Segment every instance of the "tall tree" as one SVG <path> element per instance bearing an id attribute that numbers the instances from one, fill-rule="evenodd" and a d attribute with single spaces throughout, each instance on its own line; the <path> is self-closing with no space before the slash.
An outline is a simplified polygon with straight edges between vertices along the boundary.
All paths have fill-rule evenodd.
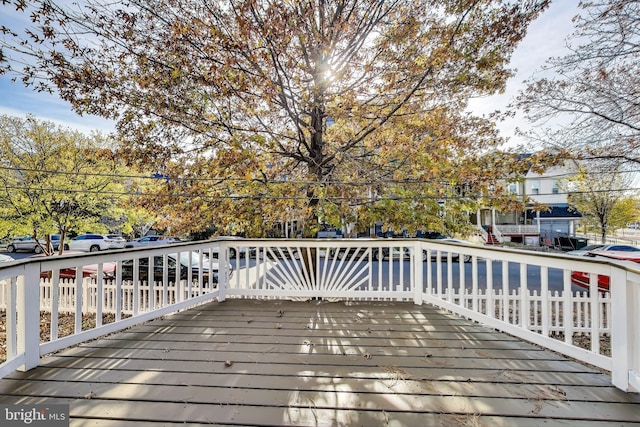
<path id="1" fill-rule="evenodd" d="M 575 17 L 575 31 L 568 39 L 570 53 L 563 57 L 549 59 L 546 69 L 553 76 L 529 81 L 526 90 L 519 95 L 517 103 L 527 114 L 529 118 L 543 130 L 530 135 L 537 140 L 565 148 L 570 147 L 572 152 L 581 157 L 620 158 L 637 164 L 640 160 L 640 95 L 640 0 L 597 0 L 580 2 L 581 13 Z M 545 126 L 550 123 L 555 127 Z"/>
<path id="2" fill-rule="evenodd" d="M 390 184 L 422 183 L 419 193 L 437 193 L 456 176 L 451 159 L 465 157 L 493 148 L 500 142 L 491 126 L 463 113 L 468 98 L 501 90 L 511 73 L 506 67 L 512 51 L 524 35 L 528 24 L 547 6 L 549 0 L 437 0 L 421 2 L 410 0 L 338 0 L 288 1 L 228 0 L 216 2 L 186 0 L 104 2 L 88 0 L 69 6 L 47 1 L 9 1 L 31 14 L 34 25 L 23 39 L 17 29 L 5 29 L 3 72 L 19 72 L 23 81 L 41 90 L 55 89 L 79 112 L 116 118 L 132 162 L 174 163 L 173 177 L 194 177 L 194 171 L 208 171 L 215 195 L 200 194 L 202 201 L 219 199 L 233 180 L 243 176 L 264 185 L 253 186 L 260 196 L 286 181 L 294 184 L 296 194 L 306 200 L 303 207 L 312 219 L 330 191 L 353 195 L 353 183 L 361 183 L 360 200 L 370 185 L 383 189 L 383 198 L 390 198 Z M 332 204 L 341 200 L 332 194 Z"/>
<path id="3" fill-rule="evenodd" d="M 616 230 L 637 219 L 638 200 L 627 190 L 631 187 L 632 175 L 624 169 L 619 160 L 609 161 L 590 162 L 581 164 L 575 177 L 569 181 L 567 185 L 568 199 L 569 203 L 582 213 L 584 225 L 592 227 L 598 230 L 602 243 L 606 243 L 606 237 Z"/>
<path id="4" fill-rule="evenodd" d="M 65 235 L 69 232 L 107 231 L 102 220 L 110 217 L 120 220 L 121 211 L 116 200 L 124 194 L 124 188 L 119 182 L 119 163 L 100 135 L 89 137 L 76 131 L 60 128 L 49 122 L 41 122 L 32 117 L 20 118 L 0 115 L 0 226 L 0 234 L 26 234 L 38 239 L 50 234 L 62 234 L 61 251 Z"/>

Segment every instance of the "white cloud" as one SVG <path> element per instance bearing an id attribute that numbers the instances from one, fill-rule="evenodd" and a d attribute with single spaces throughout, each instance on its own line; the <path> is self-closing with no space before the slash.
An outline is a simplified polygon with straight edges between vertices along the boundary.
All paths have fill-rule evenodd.
<path id="1" fill-rule="evenodd" d="M 70 104 L 57 96 L 48 93 L 38 92 L 24 86 L 18 78 L 16 82 L 11 81 L 16 76 L 10 75 L 0 75 L 0 114 L 22 117 L 31 114 L 40 120 L 49 121 L 61 126 L 87 133 L 94 131 L 99 131 L 103 133 L 109 133 L 115 131 L 115 124 L 111 121 L 94 116 L 80 116 L 72 110 Z M 14 6 L 4 6 L 0 15 L 0 25 L 5 25 L 14 30 L 19 30 L 20 26 L 27 28 L 33 25 L 29 18 L 29 12 L 16 11 Z"/>
<path id="2" fill-rule="evenodd" d="M 25 87 L 18 82 L 12 83 L 8 77 L 4 76 L 0 78 L 0 114 L 22 117 L 31 114 L 40 120 L 49 121 L 61 126 L 87 133 L 94 131 L 99 131 L 106 134 L 115 131 L 115 124 L 111 121 L 95 116 L 80 116 L 72 110 L 70 104 L 56 96 L 51 94 L 37 92 Z"/>

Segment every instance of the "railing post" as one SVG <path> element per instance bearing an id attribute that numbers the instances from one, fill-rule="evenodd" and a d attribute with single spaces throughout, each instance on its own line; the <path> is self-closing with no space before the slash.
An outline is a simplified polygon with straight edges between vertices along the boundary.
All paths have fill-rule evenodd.
<path id="1" fill-rule="evenodd" d="M 411 277 L 410 282 L 410 286 L 412 286 L 414 295 L 414 303 L 417 305 L 422 305 L 423 301 L 423 264 L 424 264 L 422 260 L 423 256 L 423 249 L 421 241 L 416 241 L 414 245 L 412 252 L 412 258 L 411 262 L 414 267 L 414 271 Z"/>
<path id="2" fill-rule="evenodd" d="M 26 371 L 39 366 L 40 354 L 39 346 L 40 342 L 40 300 L 32 297 L 39 294 L 40 279 L 39 274 L 39 265 L 34 263 L 26 266 L 24 274 L 18 278 L 17 294 L 18 322 L 18 336 L 17 349 L 19 354 L 25 352 L 24 364 L 17 369 L 20 371 Z"/>
<path id="3" fill-rule="evenodd" d="M 74 289 L 74 306 L 75 320 L 74 333 L 80 333 L 82 330 L 82 313 L 85 308 L 84 291 L 82 267 L 78 266 L 76 269 L 76 275 Z"/>
<path id="4" fill-rule="evenodd" d="M 82 283 L 82 289 L 83 287 L 82 294 L 83 298 L 82 299 L 82 304 L 81 311 L 82 313 L 86 312 L 89 313 L 91 306 L 91 299 L 90 286 L 91 278 L 83 278 Z M 101 268 L 100 264 L 97 268 Z"/>
<path id="5" fill-rule="evenodd" d="M 219 244 L 219 252 L 218 267 L 219 271 L 218 278 L 218 301 L 221 302 L 225 300 L 228 286 L 229 278 L 229 267 L 228 246 L 227 242 L 221 241 Z"/>
<path id="6" fill-rule="evenodd" d="M 521 262 L 520 267 L 520 314 L 519 319 L 520 327 L 526 330 L 530 329 L 531 322 L 530 315 L 530 296 L 528 286 L 527 268 L 527 264 Z M 543 311 L 542 315 L 544 316 L 547 314 Z"/>
<path id="7" fill-rule="evenodd" d="M 624 391 L 633 391 L 640 392 L 640 344 L 640 284 L 636 281 L 627 281 L 627 273 L 624 269 L 611 267 L 610 286 L 612 310 L 611 337 L 612 367 L 612 381 L 613 385 Z"/>

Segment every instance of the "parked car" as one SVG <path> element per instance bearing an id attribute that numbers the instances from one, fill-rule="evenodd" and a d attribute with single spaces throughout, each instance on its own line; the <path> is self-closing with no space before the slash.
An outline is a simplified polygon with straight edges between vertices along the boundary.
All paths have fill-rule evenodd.
<path id="1" fill-rule="evenodd" d="M 192 279 L 198 279 L 200 270 L 199 267 L 200 257 L 196 252 L 180 253 L 180 280 L 187 280 L 189 265 L 191 265 Z M 211 261 L 206 257 L 202 257 L 202 270 L 204 281 L 208 281 L 209 275 L 212 274 L 214 283 L 218 282 L 218 278 L 219 265 L 217 261 Z M 163 256 L 153 256 L 153 281 L 159 282 L 163 280 L 164 270 Z M 140 258 L 138 262 L 138 278 L 142 281 L 149 281 L 149 258 Z M 169 282 L 175 282 L 177 275 L 177 267 L 176 254 L 168 255 L 168 265 L 167 269 Z M 134 260 L 127 260 L 122 262 L 122 280 L 133 280 L 134 264 Z M 227 265 L 231 275 L 232 273 L 232 265 Z"/>
<path id="2" fill-rule="evenodd" d="M 90 252 L 112 249 L 118 249 L 120 244 L 119 242 L 105 235 L 97 234 L 85 234 L 72 238 L 68 244 L 65 244 L 65 249 L 77 251 Z"/>
<path id="3" fill-rule="evenodd" d="M 244 246 L 229 246 L 229 257 L 232 259 L 236 258 L 237 254 L 239 257 L 243 258 L 246 256 L 248 247 Z M 251 250 L 249 250 L 251 257 Z"/>
<path id="4" fill-rule="evenodd" d="M 348 247 L 346 248 L 335 248 L 330 250 L 331 255 L 337 254 L 337 259 L 351 259 L 356 254 L 354 259 L 358 260 L 364 255 L 368 261 L 368 254 L 370 250 L 373 259 L 378 261 L 391 258 L 395 259 L 399 259 L 402 257 L 407 260 L 410 255 L 409 249 L 405 247 L 393 247 L 391 248 L 387 247 L 381 248 L 375 247 L 371 248 L 359 247 Z"/>
<path id="5" fill-rule="evenodd" d="M 297 248 L 277 247 L 270 247 L 266 248 L 258 248 L 256 256 L 256 248 L 250 248 L 250 257 L 255 258 L 257 257 L 261 259 L 265 257 L 265 250 L 267 259 L 289 258 L 289 256 L 294 259 L 299 260 L 301 257 L 300 253 Z"/>
<path id="6" fill-rule="evenodd" d="M 15 239 L 7 245 L 7 252 L 11 253 L 21 251 L 40 253 L 42 252 L 41 246 L 44 246 L 45 244 L 44 240 L 40 240 L 36 241 L 33 237 L 29 236 L 23 236 Z"/>
<path id="7" fill-rule="evenodd" d="M 46 247 L 46 239 L 38 239 L 37 241 L 30 236 L 25 236 L 23 237 L 17 238 L 10 242 L 7 247 L 7 251 L 11 253 L 19 251 L 31 252 L 35 252 L 37 254 L 41 253 L 43 247 Z M 51 234 L 49 238 L 53 250 L 58 250 L 60 245 L 60 241 L 61 237 L 60 234 Z"/>
<path id="8" fill-rule="evenodd" d="M 105 236 L 113 241 L 113 243 L 110 248 L 116 249 L 120 249 L 125 248 L 127 241 L 125 238 L 120 235 L 116 234 L 107 234 L 109 235 Z"/>
<path id="9" fill-rule="evenodd" d="M 360 255 L 364 255 L 368 250 L 368 248 L 331 248 L 329 251 L 330 256 L 332 257 L 336 255 L 338 259 L 345 259 L 350 258 L 356 252 L 358 253 L 357 258 L 360 258 Z"/>
<path id="10" fill-rule="evenodd" d="M 153 235 L 151 236 L 146 236 L 139 238 L 133 240 L 125 243 L 125 248 L 130 248 L 150 246 L 159 245 L 163 245 L 180 242 L 180 239 L 174 237 L 170 237 Z"/>
<path id="11" fill-rule="evenodd" d="M 104 279 L 113 279 L 115 274 L 116 262 L 106 262 L 102 263 L 103 275 Z M 82 265 L 82 277 L 90 277 L 97 278 L 98 264 Z M 76 279 L 76 267 L 71 267 L 69 268 L 63 268 L 59 270 L 59 275 L 60 279 Z M 42 278 L 52 278 L 52 271 L 48 271 L 41 271 L 40 276 Z M 62 255 L 75 254 L 82 254 L 85 252 L 79 251 L 64 251 Z M 48 256 L 42 254 L 33 255 L 32 258 L 43 258 Z M 49 256 L 60 256 L 56 253 Z"/>
<path id="12" fill-rule="evenodd" d="M 629 261 L 637 263 L 640 263 L 640 250 L 616 250 L 598 249 L 590 251 L 587 256 L 603 258 L 622 261 Z M 590 288 L 590 274 L 578 271 L 572 271 L 571 276 L 571 280 L 572 284 L 588 289 Z M 599 292 L 608 292 L 610 288 L 610 277 L 605 275 L 598 275 L 597 280 Z M 632 246 L 624 245 L 606 245 L 609 246 L 624 246 L 627 248 L 636 248 Z"/>
<path id="13" fill-rule="evenodd" d="M 453 238 L 447 238 L 443 237 L 441 238 L 437 238 L 438 242 L 449 242 L 453 243 L 462 244 L 472 245 L 472 243 L 464 240 Z M 448 257 L 448 253 L 445 251 L 440 251 L 440 259 L 445 261 Z M 436 260 L 438 254 L 437 250 L 431 250 L 431 259 Z M 470 262 L 472 258 L 471 255 L 463 255 L 463 262 Z M 460 254 L 453 252 L 452 255 L 452 260 L 458 261 Z M 423 261 L 426 261 L 427 256 L 427 252 L 423 250 Z"/>
<path id="14" fill-rule="evenodd" d="M 442 234 L 442 233 L 434 231 L 422 231 L 420 230 L 416 232 L 416 237 L 419 238 L 423 238 L 427 239 L 438 240 L 448 238 L 448 236 Z"/>
<path id="15" fill-rule="evenodd" d="M 61 235 L 59 234 L 51 234 L 49 237 L 50 243 L 54 251 L 56 251 L 59 249 L 61 241 Z"/>
<path id="16" fill-rule="evenodd" d="M 591 245 L 588 245 L 581 248 L 565 252 L 566 255 L 581 256 L 587 256 L 587 255 L 590 251 L 598 249 L 604 246 L 606 246 L 602 244 L 595 244 Z"/>
<path id="17" fill-rule="evenodd" d="M 571 283 L 578 286 L 586 289 L 590 289 L 590 276 L 588 273 L 577 271 L 571 271 Z M 609 276 L 602 275 L 598 275 L 597 280 L 598 284 L 598 288 L 600 292 L 608 292 L 610 285 L 610 280 Z"/>
<path id="18" fill-rule="evenodd" d="M 382 248 L 372 248 L 372 253 L 373 259 L 380 261 L 386 259 L 398 259 L 402 258 L 407 259 L 409 258 L 410 254 L 409 248 L 405 247 L 384 247 Z"/>
<path id="19" fill-rule="evenodd" d="M 590 256 L 595 257 L 606 258 L 616 260 L 626 261 L 630 261 L 640 263 L 640 251 L 624 251 L 600 250 L 590 251 Z"/>
<path id="20" fill-rule="evenodd" d="M 618 252 L 640 252 L 640 248 L 631 245 L 621 244 L 596 244 L 592 245 L 588 245 L 580 249 L 575 250 L 566 252 L 567 255 L 590 256 L 595 256 L 602 252 L 607 252 L 611 251 Z M 596 252 L 592 254 L 595 250 Z"/>

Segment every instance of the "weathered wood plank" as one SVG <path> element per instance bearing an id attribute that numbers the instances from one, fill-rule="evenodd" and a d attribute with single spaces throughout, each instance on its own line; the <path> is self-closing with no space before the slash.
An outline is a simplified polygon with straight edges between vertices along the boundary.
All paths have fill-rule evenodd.
<path id="1" fill-rule="evenodd" d="M 438 412 L 385 411 L 374 408 L 363 408 L 356 410 L 347 410 L 340 408 L 323 409 L 315 406 L 307 407 L 286 406 L 272 407 L 253 406 L 234 407 L 186 402 L 176 403 L 137 401 L 134 408 L 125 405 L 120 401 L 105 401 L 83 400 L 75 402 L 71 408 L 71 426 L 114 426 L 163 425 L 167 426 L 188 423 L 192 425 L 242 425 L 251 426 L 284 425 L 315 426 L 375 426 L 379 425 L 402 426 L 465 426 L 469 425 L 488 426 L 570 426 L 581 427 L 620 426 L 620 422 L 615 420 L 591 420 L 552 418 L 537 415 L 508 417 L 486 416 L 479 412 L 475 414 Z M 27 403 L 65 403 L 64 399 L 45 400 L 41 398 L 31 398 Z M 104 413 L 111 415 L 111 419 L 104 419 Z M 446 407 L 439 407 L 439 411 L 446 410 Z M 151 415 L 150 419 L 142 418 L 146 415 Z M 112 422 L 122 420 L 122 424 Z"/>
<path id="2" fill-rule="evenodd" d="M 68 353 L 68 357 L 89 357 L 105 359 L 122 359 L 171 360 L 177 363 L 204 360 L 213 363 L 221 363 L 225 362 L 276 365 L 284 365 L 288 364 L 315 367 L 338 365 L 349 366 L 394 366 L 400 368 L 430 368 L 516 370 L 534 372 L 538 371 L 553 372 L 592 372 L 594 371 L 576 362 L 566 360 L 498 359 L 474 357 L 463 358 L 457 357 L 434 357 L 426 354 L 421 357 L 415 356 L 383 355 L 377 354 L 375 343 L 371 343 L 356 350 L 342 351 L 337 354 L 319 354 L 312 352 L 315 345 L 302 343 L 303 352 L 292 354 L 277 354 L 266 352 L 228 352 L 222 351 L 197 353 L 191 350 L 167 350 L 157 349 L 153 350 L 105 348 L 73 350 Z"/>
<path id="3" fill-rule="evenodd" d="M 117 385 L 83 382 L 79 383 L 56 383 L 56 397 L 76 400 L 89 400 L 98 407 L 120 401 L 120 408 L 117 412 L 133 411 L 137 417 L 147 420 L 156 419 L 159 406 L 181 403 L 188 412 L 194 405 L 205 405 L 209 408 L 227 408 L 260 407 L 279 408 L 286 411 L 295 409 L 305 411 L 311 408 L 315 410 L 336 410 L 357 412 L 367 408 L 388 413 L 398 412 L 419 414 L 432 413 L 450 413 L 469 416 L 477 415 L 514 417 L 524 414 L 537 418 L 560 418 L 570 420 L 592 420 L 592 411 L 597 411 L 598 416 L 611 421 L 626 422 L 640 422 L 640 414 L 636 405 L 623 403 L 570 401 L 563 399 L 549 399 L 549 395 L 540 394 L 537 398 L 526 397 L 516 398 L 477 396 L 471 399 L 466 396 L 399 394 L 389 390 L 370 393 L 346 392 L 334 390 L 300 390 L 280 389 L 263 390 L 232 388 L 214 388 L 188 385 L 184 386 L 159 384 Z M 144 404 L 154 402 L 149 413 L 143 412 Z M 180 419 L 183 415 L 173 414 L 169 419 Z M 188 421 L 205 421 L 197 417 Z M 216 420 L 224 414 L 216 414 Z M 222 419 L 228 423 L 232 419 Z"/>
<path id="4" fill-rule="evenodd" d="M 429 306 L 386 302 L 346 303 L 231 300 L 197 307 L 46 357 L 38 369 L 0 379 L 0 403 L 71 403 L 71 426 L 141 426 L 215 423 L 219 425 L 468 425 L 491 426 L 531 425 L 562 426 L 640 425 L 640 396 L 619 391 L 610 385 L 610 377 L 605 373 Z"/>
<path id="5" fill-rule="evenodd" d="M 333 381 L 324 381 L 322 376 L 317 376 L 312 373 L 297 375 L 230 375 L 224 372 L 218 373 L 195 373 L 173 372 L 168 375 L 157 371 L 111 370 L 86 369 L 81 372 L 75 369 L 39 370 L 38 374 L 19 374 L 9 378 L 6 384 L 0 385 L 0 394 L 6 393 L 19 394 L 25 380 L 45 382 L 57 381 L 69 383 L 84 381 L 109 384 L 173 384 L 221 388 L 226 387 L 238 388 L 307 390 L 311 381 L 319 381 L 314 390 L 350 391 L 355 392 L 393 392 L 402 394 L 443 395 L 454 395 L 472 397 L 489 396 L 510 398 L 516 396 L 534 399 L 542 397 L 547 399 L 589 401 L 617 402 L 621 396 L 615 389 L 591 385 L 579 385 L 527 384 L 503 382 L 489 382 L 469 381 L 463 382 L 435 379 L 412 378 L 409 373 L 400 370 L 387 372 L 388 376 L 368 376 L 332 377 Z M 352 381 L 358 378 L 362 381 Z"/>
<path id="6" fill-rule="evenodd" d="M 500 369 L 463 369 L 433 366 L 413 369 L 409 368 L 403 369 L 396 366 L 363 366 L 356 364 L 344 365 L 327 365 L 321 370 L 314 371 L 314 376 L 344 378 L 396 378 L 399 372 L 424 380 L 442 380 L 468 382 L 505 382 L 518 384 L 589 385 L 606 387 L 610 386 L 610 377 L 596 372 L 569 373 L 561 372 L 536 372 Z M 274 364 L 270 365 L 252 362 L 248 363 L 235 362 L 232 366 L 236 368 L 232 373 L 223 361 L 214 362 L 208 361 L 183 361 L 179 363 L 173 360 L 127 359 L 79 358 L 54 357 L 49 358 L 47 364 L 38 369 L 53 369 L 66 368 L 82 370 L 91 369 L 107 369 L 111 371 L 124 370 L 158 372 L 170 375 L 177 373 L 217 373 L 239 375 L 278 375 L 295 377 L 303 374 L 303 365 Z M 22 373 L 14 373 L 11 377 L 16 379 L 16 375 L 27 375 Z"/>
<path id="7" fill-rule="evenodd" d="M 491 359 L 504 359 L 565 360 L 562 356 L 539 349 L 533 350 L 526 349 L 482 348 L 436 347 L 418 347 L 388 346 L 376 348 L 376 354 L 381 355 L 415 357 L 445 357 L 470 358 L 475 359 L 479 357 Z M 197 352 L 229 352 L 269 354 L 299 354 L 301 347 L 300 343 L 275 343 L 260 344 L 229 342 L 223 343 L 191 343 L 188 351 Z M 106 348 L 114 350 L 123 349 L 138 353 L 143 350 L 160 350 L 165 352 L 182 351 L 185 343 L 177 341 L 106 340 L 82 345 L 77 351 Z M 337 351 L 335 346 L 316 343 L 311 348 L 313 354 L 333 354 L 340 353 L 345 354 L 354 353 L 356 346 L 343 346 Z M 66 355 L 75 354 L 70 352 Z"/>

